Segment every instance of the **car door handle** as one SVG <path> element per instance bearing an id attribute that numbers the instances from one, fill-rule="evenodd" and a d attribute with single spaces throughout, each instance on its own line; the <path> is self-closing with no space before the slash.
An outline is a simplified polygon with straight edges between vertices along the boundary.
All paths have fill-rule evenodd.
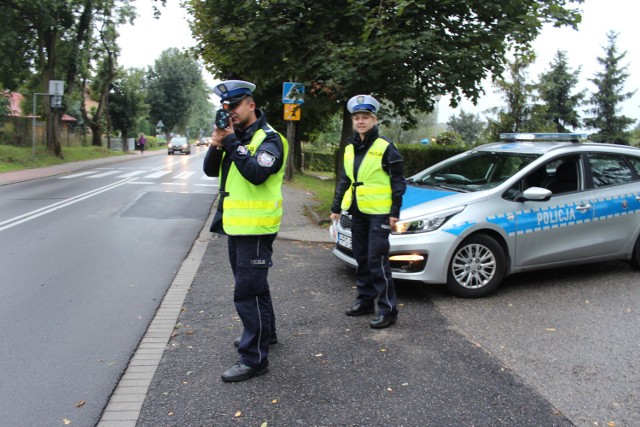
<path id="1" fill-rule="evenodd" d="M 588 203 L 577 206 L 576 208 L 578 211 L 583 212 L 590 210 L 592 207 L 592 205 Z"/>

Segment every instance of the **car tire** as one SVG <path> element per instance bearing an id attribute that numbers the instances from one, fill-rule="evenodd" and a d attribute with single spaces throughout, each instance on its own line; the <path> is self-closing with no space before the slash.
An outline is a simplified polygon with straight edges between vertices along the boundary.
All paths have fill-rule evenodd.
<path id="1" fill-rule="evenodd" d="M 640 269 L 640 235 L 636 241 L 632 255 L 630 262 L 633 267 L 637 269 Z"/>
<path id="2" fill-rule="evenodd" d="M 446 286 L 450 292 L 459 297 L 476 298 L 487 296 L 497 288 L 504 278 L 506 269 L 506 259 L 504 251 L 500 244 L 492 237 L 482 234 L 476 234 L 464 240 L 455 251 L 449 265 Z"/>

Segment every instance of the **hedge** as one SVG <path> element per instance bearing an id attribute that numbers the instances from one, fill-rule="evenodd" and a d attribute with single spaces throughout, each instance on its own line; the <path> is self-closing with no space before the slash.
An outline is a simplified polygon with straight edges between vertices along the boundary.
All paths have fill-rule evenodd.
<path id="1" fill-rule="evenodd" d="M 436 163 L 467 150 L 466 148 L 458 146 L 428 145 L 417 144 L 398 144 L 397 146 L 404 160 L 404 174 L 406 178 Z M 332 172 L 335 170 L 336 160 L 338 153 L 337 149 L 333 153 L 321 152 L 317 152 L 310 150 L 305 150 L 303 154 L 304 156 L 304 168 L 315 171 Z"/>

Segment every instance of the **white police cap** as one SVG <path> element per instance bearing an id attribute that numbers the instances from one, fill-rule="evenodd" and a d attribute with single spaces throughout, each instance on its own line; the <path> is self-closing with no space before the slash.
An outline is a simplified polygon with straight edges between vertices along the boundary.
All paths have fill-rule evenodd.
<path id="1" fill-rule="evenodd" d="M 374 114 L 376 114 L 380 107 L 380 103 L 373 97 L 369 95 L 356 95 L 349 100 L 347 104 L 347 108 L 350 113 L 354 114 L 360 112 L 368 112 Z"/>
<path id="2" fill-rule="evenodd" d="M 227 101 L 232 103 L 252 94 L 256 87 L 255 84 L 240 80 L 228 80 L 226 81 L 222 81 L 213 88 L 214 93 L 220 97 L 222 102 Z"/>

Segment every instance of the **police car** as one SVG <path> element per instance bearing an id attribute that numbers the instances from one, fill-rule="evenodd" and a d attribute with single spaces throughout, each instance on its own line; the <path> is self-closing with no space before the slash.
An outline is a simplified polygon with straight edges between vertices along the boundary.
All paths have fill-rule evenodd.
<path id="1" fill-rule="evenodd" d="M 586 142 L 585 134 L 502 134 L 500 143 L 486 144 L 441 162 L 409 178 L 399 220 L 390 237 L 390 259 L 394 278 L 429 283 L 444 283 L 453 294 L 463 297 L 483 297 L 494 291 L 507 275 L 538 269 L 610 260 L 627 260 L 640 269 L 640 149 L 626 146 Z M 356 266 L 351 247 L 350 217 L 344 211 L 337 227 L 337 238 L 334 255 L 352 266 Z"/>

